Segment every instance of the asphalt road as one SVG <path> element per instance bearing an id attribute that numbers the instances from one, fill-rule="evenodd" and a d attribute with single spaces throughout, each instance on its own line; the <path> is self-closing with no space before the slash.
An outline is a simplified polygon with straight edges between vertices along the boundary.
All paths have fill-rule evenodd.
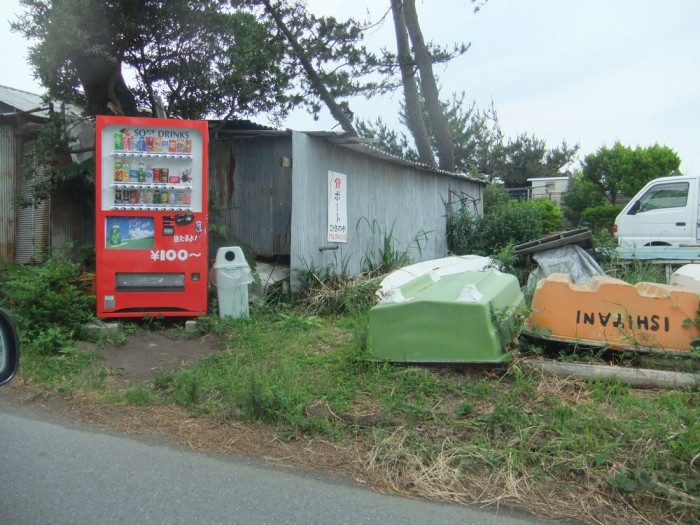
<path id="1" fill-rule="evenodd" d="M 271 468 L 249 458 L 205 454 L 160 443 L 152 439 L 142 439 L 96 431 L 86 426 L 70 424 L 43 413 L 15 407 L 4 401 L 0 395 L 0 522 L 14 525 L 63 524 L 329 524 L 435 524 L 532 525 L 538 521 L 508 514 L 383 495 L 325 475 Z"/>

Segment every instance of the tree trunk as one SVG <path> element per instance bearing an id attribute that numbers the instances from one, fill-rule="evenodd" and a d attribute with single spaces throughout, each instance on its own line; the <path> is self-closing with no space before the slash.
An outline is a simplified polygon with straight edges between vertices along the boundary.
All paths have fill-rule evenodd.
<path id="1" fill-rule="evenodd" d="M 124 80 L 121 69 L 121 54 L 109 22 L 109 15 L 104 1 L 92 0 L 85 5 L 85 27 L 81 29 L 86 32 L 86 48 L 76 50 L 76 55 L 71 57 L 88 102 L 87 111 L 92 114 L 109 114 L 135 116 L 138 111 L 135 98 Z M 144 8 L 145 0 L 138 0 L 133 3 L 131 10 L 124 13 L 124 17 L 132 21 L 133 31 L 137 31 L 138 20 Z M 131 36 L 127 34 L 122 36 L 126 40 Z"/>
<path id="2" fill-rule="evenodd" d="M 435 168 L 436 162 L 430 144 L 430 139 L 424 122 L 420 98 L 416 82 L 413 58 L 410 52 L 409 42 L 402 0 L 392 0 L 391 6 L 393 15 L 397 45 L 397 53 L 403 85 L 406 109 L 406 122 L 415 142 L 420 161 Z"/>
<path id="3" fill-rule="evenodd" d="M 82 60 L 76 61 L 76 68 L 88 102 L 88 112 L 95 114 L 110 114 L 130 116 L 136 116 L 138 112 L 134 96 L 127 86 L 122 76 L 120 63 L 115 59 L 108 59 L 100 55 L 84 56 Z"/>
<path id="4" fill-rule="evenodd" d="M 413 52 L 419 72 L 423 97 L 435 140 L 438 153 L 440 168 L 449 171 L 454 171 L 454 146 L 448 122 L 439 99 L 439 94 L 432 67 L 432 62 L 421 31 L 415 6 L 415 0 L 403 0 L 404 7 L 405 23 L 413 48 Z"/>
<path id="5" fill-rule="evenodd" d="M 343 130 L 356 136 L 357 132 L 354 127 L 350 118 L 330 93 L 321 79 L 318 73 L 296 38 L 289 29 L 278 11 L 272 6 L 270 0 L 263 0 L 262 2 L 266 10 L 272 17 L 279 30 L 283 33 L 293 50 L 295 55 L 299 60 L 313 88 L 319 96 Z"/>

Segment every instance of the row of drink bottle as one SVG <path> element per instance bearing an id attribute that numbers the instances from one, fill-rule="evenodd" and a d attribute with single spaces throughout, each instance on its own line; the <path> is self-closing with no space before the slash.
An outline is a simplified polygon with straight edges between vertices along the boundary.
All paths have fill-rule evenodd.
<path id="1" fill-rule="evenodd" d="M 179 175 L 171 174 L 169 168 L 161 167 L 155 167 L 150 164 L 139 163 L 136 165 L 131 165 L 125 161 L 115 161 L 114 180 L 117 182 L 159 183 L 191 183 L 192 179 L 192 175 L 191 168 L 183 168 Z"/>
<path id="2" fill-rule="evenodd" d="M 192 154 L 192 139 L 188 138 L 161 138 L 150 135 L 141 135 L 137 138 L 127 129 L 123 129 L 115 132 L 114 137 L 114 147 L 116 151 L 127 151 L 163 153 Z"/>
<path id="3" fill-rule="evenodd" d="M 157 189 L 128 189 L 116 188 L 114 194 L 114 205 L 130 205 L 134 204 L 145 205 L 187 206 L 191 204 L 191 195 L 189 191 L 181 189 L 173 189 L 169 190 L 156 188 Z"/>

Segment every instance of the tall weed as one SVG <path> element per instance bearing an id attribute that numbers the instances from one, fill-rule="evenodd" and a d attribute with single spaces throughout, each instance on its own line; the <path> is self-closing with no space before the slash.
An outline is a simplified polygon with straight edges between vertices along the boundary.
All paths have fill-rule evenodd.
<path id="1" fill-rule="evenodd" d="M 366 224 L 369 228 L 372 236 L 379 235 L 381 246 L 375 254 L 375 250 L 370 250 L 363 256 L 363 268 L 368 272 L 375 275 L 389 272 L 393 270 L 410 264 L 411 260 L 409 253 L 410 245 L 404 249 L 396 248 L 397 240 L 394 236 L 395 221 L 389 229 L 382 227 L 376 219 L 371 221 L 364 217 L 358 221 L 358 229 L 361 224 Z M 420 244 L 418 246 L 420 250 Z"/>

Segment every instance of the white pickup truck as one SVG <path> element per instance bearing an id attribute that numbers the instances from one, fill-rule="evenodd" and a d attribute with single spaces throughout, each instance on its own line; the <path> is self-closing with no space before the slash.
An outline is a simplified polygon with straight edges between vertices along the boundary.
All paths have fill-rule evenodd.
<path id="1" fill-rule="evenodd" d="M 632 199 L 616 218 L 613 232 L 618 241 L 622 258 L 665 259 L 700 259 L 700 219 L 699 215 L 700 201 L 700 178 L 693 176 L 669 176 L 655 179 L 646 184 Z"/>

